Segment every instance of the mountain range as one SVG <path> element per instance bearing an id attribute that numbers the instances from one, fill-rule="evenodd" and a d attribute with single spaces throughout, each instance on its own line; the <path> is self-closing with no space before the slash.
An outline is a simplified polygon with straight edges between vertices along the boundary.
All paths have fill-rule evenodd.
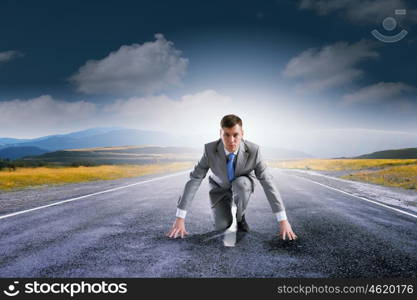
<path id="1" fill-rule="evenodd" d="M 166 147 L 194 147 L 200 151 L 202 147 L 198 145 L 192 144 L 186 136 L 179 136 L 163 132 L 123 128 L 121 127 L 98 127 L 80 131 L 64 134 L 50 135 L 32 139 L 0 138 L 0 158 L 18 159 L 27 156 L 33 156 L 60 150 L 101 147 L 110 147 L 136 145 L 154 145 Z M 270 159 L 309 158 L 313 155 L 290 149 L 270 148 L 265 147 L 263 154 L 265 158 Z"/>
<path id="2" fill-rule="evenodd" d="M 99 127 L 65 134 L 49 135 L 31 139 L 19 139 L 7 137 L 0 138 L 0 158 L 16 159 L 28 156 L 35 156 L 60 150 L 101 147 L 114 147 L 121 146 L 138 145 L 170 147 L 193 147 L 199 151 L 203 150 L 201 146 L 193 143 L 189 137 L 185 136 L 179 136 L 163 132 L 155 131 L 149 131 L 119 127 Z M 361 155 L 349 158 L 388 158 L 392 159 L 417 158 L 417 148 L 407 148 L 403 149 L 390 149 Z M 311 158 L 315 156 L 296 150 L 289 149 L 262 147 L 263 156 L 267 159 L 290 159 Z"/>
<path id="3" fill-rule="evenodd" d="M 366 159 L 412 159 L 417 158 L 417 148 L 405 148 L 403 149 L 387 150 L 374 152 L 369 154 L 366 154 L 355 157 L 355 158 Z"/>

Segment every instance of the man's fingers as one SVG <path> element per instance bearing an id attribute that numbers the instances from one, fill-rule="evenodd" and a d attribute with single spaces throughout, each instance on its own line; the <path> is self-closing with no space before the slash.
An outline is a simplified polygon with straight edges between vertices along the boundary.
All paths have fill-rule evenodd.
<path id="1" fill-rule="evenodd" d="M 289 237 L 290 240 L 295 240 L 297 237 L 295 233 L 291 230 L 292 231 L 290 231 L 287 233 Z"/>
<path id="2" fill-rule="evenodd" d="M 297 239 L 297 235 L 291 230 L 291 234 L 292 234 L 294 240 Z"/>
<path id="3" fill-rule="evenodd" d="M 284 241 L 288 237 L 289 240 L 294 240 L 298 238 L 293 231 L 283 230 L 284 231 L 280 232 L 280 236 Z"/>
<path id="4" fill-rule="evenodd" d="M 169 232 L 167 234 L 168 237 L 172 237 L 172 235 L 175 230 L 175 228 L 171 228 Z"/>
<path id="5" fill-rule="evenodd" d="M 169 237 L 172 238 L 173 236 L 174 229 L 172 229 L 169 233 Z"/>
<path id="6" fill-rule="evenodd" d="M 174 238 L 175 238 L 175 236 L 177 229 L 175 228 L 173 228 L 169 237 Z"/>
<path id="7" fill-rule="evenodd" d="M 175 238 L 179 237 L 184 238 L 185 235 L 188 235 L 188 232 L 184 229 L 186 228 L 180 228 L 174 227 L 165 235 L 171 238 Z"/>

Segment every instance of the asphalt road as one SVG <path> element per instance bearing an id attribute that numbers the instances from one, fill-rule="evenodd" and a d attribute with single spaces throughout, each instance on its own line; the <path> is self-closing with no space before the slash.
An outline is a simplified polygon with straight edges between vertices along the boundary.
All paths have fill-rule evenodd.
<path id="1" fill-rule="evenodd" d="M 102 183 L 88 183 L 89 189 L 82 185 L 55 187 L 52 194 L 45 188 L 16 193 L 4 193 L 0 196 L 0 277 L 352 277 L 417 277 L 417 219 L 333 190 L 280 170 L 272 170 L 285 204 L 289 221 L 299 238 L 295 241 L 283 241 L 278 238 L 278 225 L 271 211 L 262 189 L 258 183 L 245 215 L 252 232 L 245 234 L 238 233 L 236 247 L 224 247 L 222 236 L 214 232 L 208 198 L 208 183 L 204 181 L 193 202 L 186 219 L 186 226 L 190 235 L 184 239 L 168 239 L 165 235 L 174 220 L 177 200 L 189 175 L 183 174 L 124 188 L 5 218 L 1 217 L 12 212 L 47 204 L 93 192 L 150 179 L 146 177 Z M 36 201 L 24 201 L 24 193 L 37 194 Z M 17 194 L 20 201 L 15 200 Z"/>

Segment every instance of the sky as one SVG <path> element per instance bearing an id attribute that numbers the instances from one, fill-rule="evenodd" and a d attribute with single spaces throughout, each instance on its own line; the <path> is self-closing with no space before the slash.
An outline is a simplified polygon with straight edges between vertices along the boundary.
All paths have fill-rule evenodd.
<path id="1" fill-rule="evenodd" d="M 417 146 L 417 9 L 410 0 L 373 0 L 191 1 L 66 1 L 8 1 L 0 1 L 0 137 L 31 138 L 105 126 L 117 126 L 187 135 L 198 145 L 219 138 L 219 121 L 224 114 L 235 113 L 243 119 L 245 138 L 264 146 L 292 149 L 323 157 L 358 155 L 374 151 Z M 389 43 L 374 38 L 373 29 L 388 37 L 407 32 L 401 40 Z"/>

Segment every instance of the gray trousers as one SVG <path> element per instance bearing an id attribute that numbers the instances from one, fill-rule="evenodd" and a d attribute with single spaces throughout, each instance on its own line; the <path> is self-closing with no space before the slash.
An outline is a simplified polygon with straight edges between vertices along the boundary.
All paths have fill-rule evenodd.
<path id="1" fill-rule="evenodd" d="M 232 208 L 232 203 L 235 203 L 237 209 L 236 216 L 237 222 L 241 221 L 242 216 L 245 212 L 248 203 L 254 188 L 254 182 L 246 176 L 239 176 L 234 179 L 231 185 L 231 189 L 220 188 L 217 184 L 210 182 L 211 188 L 209 192 L 212 212 L 213 214 L 215 230 L 221 230 L 226 229 L 233 223 Z"/>

